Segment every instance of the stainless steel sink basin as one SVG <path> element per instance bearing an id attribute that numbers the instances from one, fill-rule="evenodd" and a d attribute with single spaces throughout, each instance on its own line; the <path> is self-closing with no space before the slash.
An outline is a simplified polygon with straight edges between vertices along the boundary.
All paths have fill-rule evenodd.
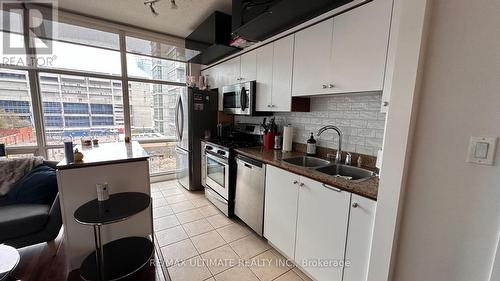
<path id="1" fill-rule="evenodd" d="M 299 157 L 294 157 L 282 159 L 282 161 L 286 162 L 290 164 L 308 168 L 317 168 L 326 166 L 331 164 L 331 162 L 326 160 L 314 157 L 306 156 L 297 156 Z"/>
<path id="2" fill-rule="evenodd" d="M 345 177 L 351 180 L 361 180 L 369 178 L 376 175 L 375 173 L 369 170 L 351 166 L 339 164 L 335 164 L 315 169 L 320 172 L 328 175 L 335 176 Z"/>

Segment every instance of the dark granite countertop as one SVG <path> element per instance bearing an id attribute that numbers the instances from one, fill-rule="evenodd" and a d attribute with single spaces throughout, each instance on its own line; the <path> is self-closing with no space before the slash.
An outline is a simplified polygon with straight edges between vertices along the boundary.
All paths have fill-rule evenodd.
<path id="1" fill-rule="evenodd" d="M 379 177 L 373 177 L 360 182 L 347 180 L 342 178 L 335 177 L 324 174 L 313 169 L 301 167 L 284 162 L 282 159 L 292 157 L 305 155 L 304 153 L 298 152 L 284 152 L 277 150 L 264 149 L 263 147 L 253 147 L 249 148 L 241 148 L 234 150 L 240 154 L 274 166 L 309 178 L 335 187 L 373 200 L 377 200 L 377 197 L 379 181 Z"/>
<path id="2" fill-rule="evenodd" d="M 58 163 L 57 168 L 61 170 L 65 169 L 69 169 L 103 165 L 114 164 L 137 161 L 147 160 L 149 156 L 147 153 L 137 141 L 134 141 L 129 143 L 122 142 L 106 143 L 100 144 L 97 146 L 83 146 L 77 145 L 76 147 L 84 156 L 83 162 L 67 163 L 65 159 L 64 159 Z"/>

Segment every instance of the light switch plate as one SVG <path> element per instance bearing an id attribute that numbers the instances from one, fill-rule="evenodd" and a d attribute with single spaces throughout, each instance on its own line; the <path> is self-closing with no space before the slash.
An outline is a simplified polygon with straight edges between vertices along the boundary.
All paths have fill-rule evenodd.
<path id="1" fill-rule="evenodd" d="M 496 149 L 497 139 L 496 137 L 471 137 L 470 140 L 468 152 L 466 162 L 484 165 L 493 165 L 495 156 Z"/>

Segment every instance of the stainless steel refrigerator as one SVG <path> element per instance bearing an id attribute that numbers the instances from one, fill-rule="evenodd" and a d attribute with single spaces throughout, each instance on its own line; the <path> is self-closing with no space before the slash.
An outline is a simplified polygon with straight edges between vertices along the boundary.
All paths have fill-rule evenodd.
<path id="1" fill-rule="evenodd" d="M 201 144 L 200 140 L 208 134 L 215 138 L 216 133 L 218 102 L 218 95 L 217 91 L 205 91 L 189 88 L 177 96 L 177 100 L 175 116 L 175 124 L 177 137 L 176 154 L 176 177 L 179 183 L 185 188 L 189 190 L 195 190 L 202 189 L 201 180 Z"/>

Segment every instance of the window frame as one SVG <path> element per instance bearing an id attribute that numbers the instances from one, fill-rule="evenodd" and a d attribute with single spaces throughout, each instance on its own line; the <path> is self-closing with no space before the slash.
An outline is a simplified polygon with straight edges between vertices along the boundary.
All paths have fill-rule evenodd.
<path id="1" fill-rule="evenodd" d="M 30 93 L 37 144 L 29 146 L 7 146 L 7 154 L 35 154 L 47 158 L 49 150 L 63 148 L 63 144 L 47 144 L 46 131 L 40 82 L 40 73 L 46 73 L 57 75 L 70 75 L 109 80 L 117 80 L 121 82 L 125 136 L 131 138 L 131 109 L 128 86 L 129 82 L 150 83 L 160 85 L 187 87 L 185 83 L 145 78 L 129 77 L 127 71 L 127 54 L 137 55 L 154 59 L 160 59 L 185 64 L 185 72 L 189 72 L 189 66 L 187 62 L 150 55 L 126 50 L 126 36 L 153 41 L 178 47 L 184 47 L 184 40 L 170 35 L 158 33 L 138 28 L 121 25 L 116 23 L 108 22 L 63 11 L 58 11 L 58 16 L 55 22 L 66 23 L 96 30 L 117 34 L 119 39 L 119 50 L 106 47 L 90 45 L 76 42 L 67 42 L 73 44 L 92 47 L 97 49 L 118 51 L 120 55 L 121 75 L 105 74 L 67 69 L 63 69 L 35 66 L 31 67 L 27 66 L 1 65 L 5 69 L 20 70 L 27 71 L 27 78 L 30 85 Z M 24 11 L 23 16 L 23 38 L 26 46 L 34 43 L 34 39 L 28 29 L 29 14 Z M 141 144 L 167 143 L 176 142 L 175 138 L 154 138 L 138 140 Z M 175 170 L 151 174 L 152 178 L 173 174 Z M 28 47 L 26 56 L 31 57 L 36 57 L 36 51 Z M 51 39 L 57 41 L 65 42 L 65 40 Z"/>

